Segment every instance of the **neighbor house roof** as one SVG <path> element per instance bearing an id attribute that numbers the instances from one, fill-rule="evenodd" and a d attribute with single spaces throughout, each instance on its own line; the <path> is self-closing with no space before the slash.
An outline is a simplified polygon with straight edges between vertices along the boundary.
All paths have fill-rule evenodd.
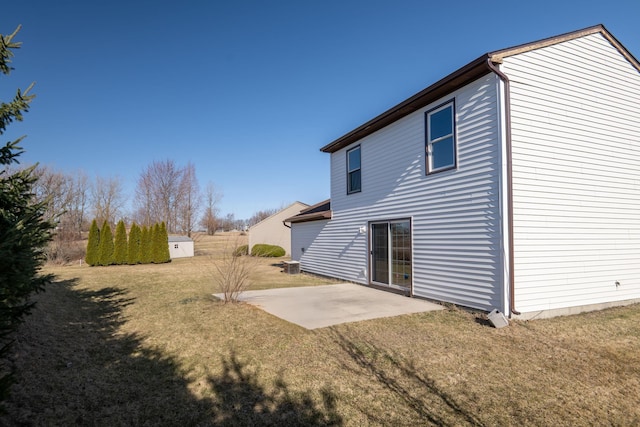
<path id="1" fill-rule="evenodd" d="M 298 223 L 303 222 L 320 220 L 325 219 L 331 219 L 332 214 L 330 202 L 330 198 L 326 200 L 311 206 L 303 210 L 298 214 L 286 219 L 285 222 Z"/>
<path id="2" fill-rule="evenodd" d="M 457 70 L 423 90 L 341 137 L 321 148 L 322 152 L 333 153 L 381 129 L 407 115 L 425 106 L 479 78 L 493 71 L 492 64 L 500 64 L 503 58 L 515 55 L 597 33 L 601 34 L 640 72 L 640 63 L 614 36 L 609 33 L 603 25 L 598 25 L 588 28 L 509 48 L 487 53 Z"/>
<path id="3" fill-rule="evenodd" d="M 190 238 L 186 236 L 168 236 L 168 242 L 172 243 L 183 242 L 193 242 L 193 239 Z"/>
<path id="4" fill-rule="evenodd" d="M 257 223 L 249 227 L 249 231 L 257 226 L 268 221 L 273 217 L 274 217 L 282 212 L 291 208 L 297 205 L 299 206 L 303 206 L 302 210 L 298 209 L 298 211 L 302 212 L 301 211 L 308 208 L 309 206 L 308 204 L 298 201 L 297 201 L 283 208 L 272 214 L 266 218 L 263 219 Z M 288 219 L 284 221 L 288 223 Z"/>

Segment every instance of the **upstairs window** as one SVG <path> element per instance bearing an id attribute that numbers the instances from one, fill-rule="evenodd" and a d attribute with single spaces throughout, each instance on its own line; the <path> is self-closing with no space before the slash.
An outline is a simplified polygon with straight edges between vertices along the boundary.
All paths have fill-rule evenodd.
<path id="1" fill-rule="evenodd" d="M 348 151 L 347 152 L 347 194 L 355 193 L 361 191 L 361 163 L 360 146 L 358 146 Z"/>
<path id="2" fill-rule="evenodd" d="M 432 110 L 426 112 L 426 142 L 427 164 L 427 174 L 448 170 L 456 167 L 456 156 L 455 123 L 455 106 L 453 100 Z"/>

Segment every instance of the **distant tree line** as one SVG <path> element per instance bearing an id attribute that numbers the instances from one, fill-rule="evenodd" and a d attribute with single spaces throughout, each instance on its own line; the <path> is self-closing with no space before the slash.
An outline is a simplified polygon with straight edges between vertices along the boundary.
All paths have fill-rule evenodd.
<path id="1" fill-rule="evenodd" d="M 141 172 L 133 202 L 129 204 L 121 177 L 90 177 L 82 171 L 68 173 L 59 171 L 44 165 L 37 165 L 21 168 L 6 166 L 7 172 L 16 173 L 28 170 L 35 179 L 32 188 L 34 202 L 44 204 L 44 219 L 55 224 L 55 234 L 45 253 L 48 261 L 68 262 L 83 258 L 85 245 L 78 243 L 90 228 L 90 219 L 94 217 L 98 224 L 107 222 L 112 230 L 121 219 L 128 228 L 133 222 L 149 228 L 156 223 L 165 222 L 168 232 L 190 235 L 196 229 L 204 229 L 210 235 L 214 234 L 223 222 L 218 216 L 221 194 L 213 183 L 209 182 L 204 192 L 200 191 L 193 163 L 181 168 L 173 160 L 154 162 Z"/>
<path id="2" fill-rule="evenodd" d="M 129 265 L 154 263 L 159 264 L 171 261 L 168 244 L 168 234 L 165 223 L 156 223 L 150 227 L 144 225 L 140 227 L 134 222 L 130 228 L 128 237 L 124 221 L 120 220 L 116 225 L 115 240 L 108 222 L 104 221 L 101 230 L 97 224 L 95 218 L 90 227 L 85 259 L 86 263 L 92 266 Z"/>
<path id="3" fill-rule="evenodd" d="M 83 172 L 64 173 L 42 165 L 36 167 L 34 173 L 38 179 L 34 189 L 37 202 L 46 202 L 46 214 L 48 219 L 55 219 L 58 226 L 58 234 L 71 235 L 78 239 L 82 232 L 88 230 L 90 224 L 86 218 L 95 218 L 99 225 L 106 221 L 113 227 L 121 219 L 125 221 L 150 226 L 156 223 L 165 222 L 168 232 L 189 234 L 199 226 L 206 227 L 209 222 L 217 218 L 219 211 L 218 207 L 222 196 L 213 183 L 208 182 L 204 194 L 200 189 L 194 164 L 190 163 L 183 167 L 179 167 L 174 160 L 154 161 L 142 171 L 138 180 L 131 206 L 133 211 L 126 210 L 128 198 L 125 193 L 122 179 L 116 176 L 107 178 L 99 176 L 92 180 Z M 211 228 L 215 231 L 213 222 Z"/>
<path id="4" fill-rule="evenodd" d="M 121 219 L 129 229 L 133 223 L 150 228 L 155 224 L 164 222 L 169 233 L 191 235 L 194 230 L 202 230 L 211 235 L 218 231 L 244 230 L 280 210 L 268 209 L 257 211 L 249 220 L 237 219 L 233 213 L 220 217 L 219 205 L 223 195 L 211 181 L 201 191 L 196 175 L 195 166 L 191 163 L 181 167 L 173 160 L 153 161 L 142 170 L 135 188 L 134 198 L 129 205 L 121 177 L 90 177 L 82 171 L 67 173 L 42 165 L 15 170 L 29 170 L 36 179 L 33 185 L 34 202 L 44 204 L 44 219 L 55 224 L 55 233 L 45 252 L 48 261 L 64 263 L 84 258 L 86 244 L 81 241 L 90 227 L 90 218 L 94 218 L 98 224 L 108 223 L 112 231 Z"/>
<path id="5" fill-rule="evenodd" d="M 153 161 L 148 167 L 143 170 L 138 180 L 135 194 L 134 205 L 136 209 L 134 213 L 134 220 L 142 224 L 150 224 L 158 222 L 164 222 L 169 232 L 176 233 L 182 233 L 190 236 L 196 225 L 202 199 L 194 165 L 190 163 L 183 167 L 179 167 L 173 160 Z"/>
<path id="6" fill-rule="evenodd" d="M 257 224 L 258 223 L 276 213 L 282 209 L 280 208 L 273 208 L 271 209 L 267 209 L 261 210 L 257 212 L 252 215 L 247 222 L 247 226 L 250 227 Z"/>

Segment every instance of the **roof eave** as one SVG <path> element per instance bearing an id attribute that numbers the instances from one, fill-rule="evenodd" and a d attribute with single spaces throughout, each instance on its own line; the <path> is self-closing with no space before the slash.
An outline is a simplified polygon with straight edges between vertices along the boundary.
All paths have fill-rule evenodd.
<path id="1" fill-rule="evenodd" d="M 495 51 L 488 54 L 492 61 L 496 63 L 501 63 L 503 58 L 542 48 L 550 46 L 570 40 L 590 35 L 599 32 L 608 34 L 608 33 L 601 24 L 575 31 L 554 36 L 532 42 L 526 43 Z"/>
<path id="2" fill-rule="evenodd" d="M 488 56 L 485 54 L 404 101 L 381 114 L 359 127 L 321 148 L 321 152 L 331 153 L 339 150 L 378 130 L 423 107 L 443 96 L 477 79 L 482 76 L 491 72 L 487 65 Z"/>
<path id="3" fill-rule="evenodd" d="M 332 218 L 332 211 L 325 211 L 316 213 L 308 214 L 302 214 L 292 217 L 285 219 L 285 222 L 298 223 L 314 221 L 330 219 Z"/>
<path id="4" fill-rule="evenodd" d="M 599 24 L 591 27 L 504 49 L 488 53 L 471 62 L 406 100 L 388 110 L 350 132 L 321 148 L 321 152 L 333 153 L 377 131 L 411 113 L 425 106 L 492 71 L 488 62 L 501 63 L 505 57 L 511 56 L 575 39 L 597 33 L 601 34 L 640 72 L 640 63 L 603 25 Z"/>
<path id="5" fill-rule="evenodd" d="M 501 63 L 503 58 L 538 49 L 550 46 L 567 41 L 587 36 L 593 34 L 599 33 L 613 45 L 634 67 L 640 71 L 640 62 L 606 29 L 604 25 L 599 24 L 594 26 L 571 32 L 551 37 L 534 42 L 524 44 L 496 51 L 489 53 L 492 62 L 497 63 Z"/>

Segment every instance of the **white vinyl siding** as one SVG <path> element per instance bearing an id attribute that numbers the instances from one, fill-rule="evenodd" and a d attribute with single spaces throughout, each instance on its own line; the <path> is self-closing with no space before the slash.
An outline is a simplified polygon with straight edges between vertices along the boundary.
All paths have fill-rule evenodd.
<path id="1" fill-rule="evenodd" d="M 331 154 L 331 198 L 333 217 L 322 229 L 308 254 L 302 257 L 305 270 L 356 282 L 368 284 L 368 234 L 359 230 L 371 222 L 410 218 L 412 222 L 413 250 L 413 295 L 435 299 L 487 310 L 497 307 L 504 311 L 502 230 L 501 225 L 499 130 L 497 95 L 498 79 L 494 74 L 488 75 L 364 138 L 353 145 Z M 455 102 L 458 168 L 431 175 L 426 175 L 425 142 L 425 112 L 454 98 Z M 362 146 L 362 192 L 348 195 L 344 192 L 346 152 L 357 145 Z"/>
<path id="2" fill-rule="evenodd" d="M 516 298 L 515 307 L 522 313 L 640 298 L 640 79 L 640 74 L 600 33 L 589 36 L 506 58 L 502 70 L 510 76 L 513 153 L 514 239 Z"/>
<path id="3" fill-rule="evenodd" d="M 350 281 L 363 283 L 366 276 L 366 259 L 367 247 L 365 235 L 360 235 L 357 229 L 359 222 L 355 221 L 348 223 L 335 219 L 335 211 L 333 219 L 294 224 L 295 230 L 292 234 L 297 245 L 295 249 L 305 247 L 304 254 L 300 251 L 293 254 L 300 255 L 301 269 L 307 272 L 338 278 Z"/>
<path id="4" fill-rule="evenodd" d="M 329 220 L 318 220 L 316 221 L 311 221 L 291 224 L 291 256 L 292 260 L 301 261 L 304 256 L 308 256 L 310 249 L 313 256 L 313 247 L 316 240 Z"/>

